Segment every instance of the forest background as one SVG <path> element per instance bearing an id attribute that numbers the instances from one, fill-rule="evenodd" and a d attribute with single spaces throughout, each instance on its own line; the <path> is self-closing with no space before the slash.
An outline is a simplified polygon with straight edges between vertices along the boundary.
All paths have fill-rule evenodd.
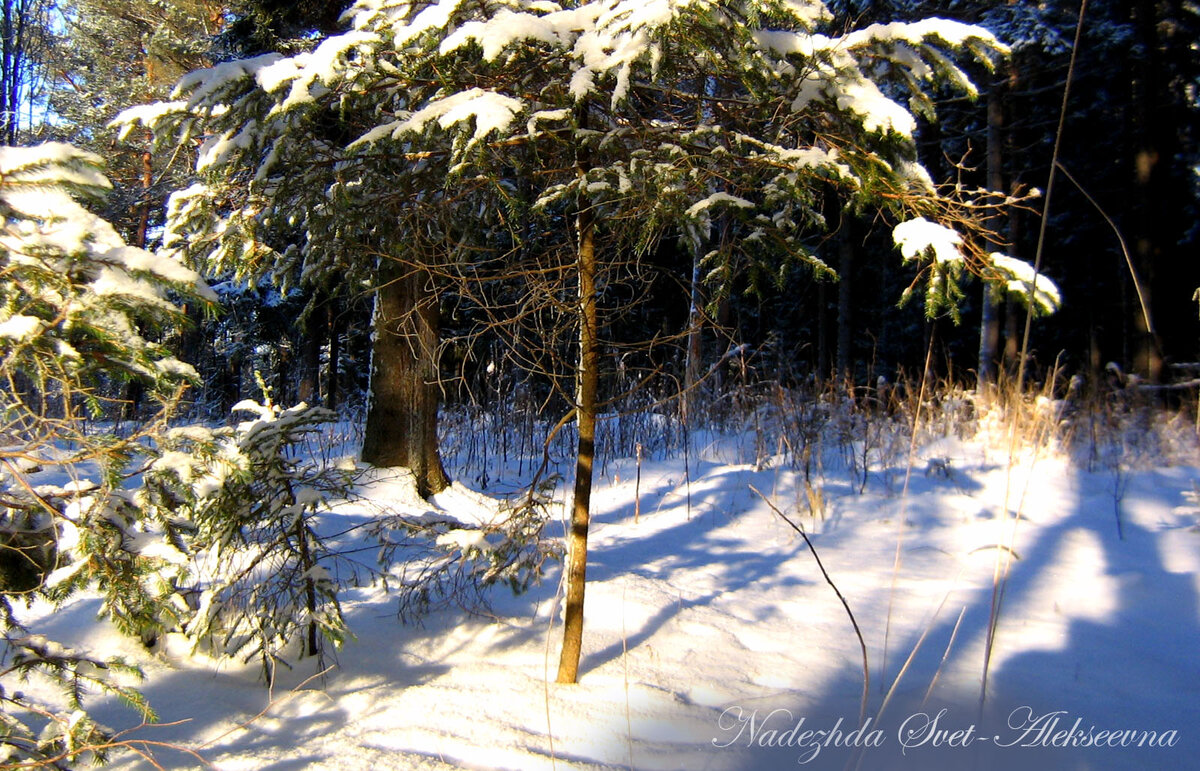
<path id="1" fill-rule="evenodd" d="M 1107 364 L 1158 383 L 1185 380 L 1196 357 L 1197 309 L 1200 172 L 1196 133 L 1200 25 L 1195 7 L 1183 1 L 1093 2 L 1087 9 L 1060 149 L 1061 179 L 1050 205 L 1041 268 L 1062 289 L 1063 308 L 1033 325 L 1030 370 L 1043 374 L 1053 366 L 1101 386 Z M 299 51 L 338 30 L 344 3 L 204 2 L 193 0 L 142 2 L 6 0 L 3 11 L 3 138 L 14 145 L 61 138 L 104 156 L 114 187 L 101 212 L 133 245 L 153 247 L 161 235 L 166 196 L 185 185 L 193 159 L 151 153 L 147 134 L 136 129 L 120 140 L 110 122 L 126 107 L 166 98 L 178 78 L 192 69 L 272 51 Z M 891 225 L 869 215 L 841 223 L 813 250 L 841 280 L 798 263 L 774 278 L 746 270 L 726 296 L 703 298 L 712 310 L 703 339 L 708 363 L 742 343 L 753 354 L 737 360 L 757 373 L 786 382 L 842 374 L 861 384 L 920 370 L 932 338 L 934 371 L 966 382 L 1014 366 L 1024 325 L 1022 304 L 1005 302 L 985 320 L 982 285 L 969 288 L 956 322 L 945 313 L 930 318 L 919 302 L 897 305 L 916 272 L 892 258 Z M 998 72 L 971 72 L 983 95 L 974 101 L 950 92 L 937 105 L 938 123 L 924 123 L 917 132 L 922 162 L 936 181 L 1023 194 L 1046 187 L 1078 10 L 1075 3 L 853 2 L 831 4 L 836 27 L 941 16 L 983 25 L 1014 50 Z M 217 417 L 257 389 L 253 373 L 262 373 L 279 403 L 308 401 L 363 410 L 369 370 L 370 291 L 323 297 L 300 285 L 286 292 L 215 278 L 224 311 L 181 337 L 175 352 L 204 374 L 205 387 L 192 394 L 197 409 Z M 676 336 L 689 326 L 689 298 L 676 289 L 691 280 L 692 253 L 685 245 L 663 243 L 656 254 L 656 274 L 626 325 Z M 477 337 L 443 351 L 441 371 L 447 402 L 486 398 L 528 376 L 501 360 L 501 347 Z M 1041 227 L 1041 199 L 1031 199 L 991 224 L 1007 254 L 1033 262 Z M 454 297 L 442 298 L 441 319 L 445 339 L 456 338 Z M 725 361 L 711 386 L 736 369 Z M 670 364 L 682 376 L 683 346 Z"/>

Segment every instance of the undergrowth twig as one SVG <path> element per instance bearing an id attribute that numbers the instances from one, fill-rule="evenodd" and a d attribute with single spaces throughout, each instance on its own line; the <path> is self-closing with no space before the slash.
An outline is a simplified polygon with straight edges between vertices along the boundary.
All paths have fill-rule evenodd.
<path id="1" fill-rule="evenodd" d="M 854 615 L 846 599 L 832 579 L 824 566 L 814 545 L 803 528 L 798 525 L 789 518 L 769 499 L 751 484 L 749 488 L 765 502 L 771 510 L 803 538 L 824 578 L 841 602 L 849 618 L 859 642 L 862 654 L 863 684 L 859 721 L 860 728 L 865 724 L 869 694 L 870 675 L 867 649 L 863 635 Z"/>

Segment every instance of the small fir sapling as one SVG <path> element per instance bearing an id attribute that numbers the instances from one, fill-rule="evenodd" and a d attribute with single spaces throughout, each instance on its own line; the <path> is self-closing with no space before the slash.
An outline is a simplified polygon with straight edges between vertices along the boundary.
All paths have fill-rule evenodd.
<path id="1" fill-rule="evenodd" d="M 167 431 L 159 456 L 146 471 L 145 502 L 186 522 L 189 564 L 180 574 L 177 626 L 195 646 L 203 645 L 220 654 L 262 659 L 265 669 L 294 651 L 301 656 L 321 655 L 324 641 L 338 647 L 349 636 L 338 599 L 339 582 L 334 578 L 338 556 L 318 533 L 314 519 L 333 500 L 351 496 L 352 468 L 315 461 L 303 449 L 304 441 L 337 419 L 332 411 L 303 404 L 284 410 L 265 399 L 263 404 L 249 399 L 235 405 L 235 412 L 251 416 L 233 427 L 215 428 L 188 426 Z"/>

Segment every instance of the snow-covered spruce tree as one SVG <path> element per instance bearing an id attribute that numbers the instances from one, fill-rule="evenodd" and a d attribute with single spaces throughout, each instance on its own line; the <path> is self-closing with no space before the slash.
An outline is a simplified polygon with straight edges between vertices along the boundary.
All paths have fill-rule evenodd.
<path id="1" fill-rule="evenodd" d="M 181 632 L 196 649 L 261 661 L 265 678 L 270 681 L 276 663 L 300 656 L 323 655 L 326 642 L 338 647 L 351 634 L 342 616 L 338 593 L 350 576 L 357 576 L 359 564 L 338 551 L 318 530 L 317 516 L 332 501 L 351 497 L 355 464 L 323 460 L 313 447 L 335 412 L 302 404 L 283 411 L 267 398 L 264 404 L 245 399 L 233 409 L 251 417 L 230 428 L 174 427 L 159 437 L 160 451 L 148 466 L 137 499 L 139 505 L 187 526 L 181 541 L 188 557 L 160 570 L 155 578 L 172 597 L 173 610 L 134 630 L 144 636 Z M 379 541 L 383 582 L 398 593 L 403 617 L 415 618 L 435 608 L 454 604 L 471 611 L 487 604 L 485 591 L 499 582 L 520 593 L 541 575 L 544 562 L 556 552 L 556 545 L 541 537 L 547 501 L 537 494 L 515 504 L 485 500 L 486 520 L 469 521 L 430 512 L 426 505 L 374 520 L 368 529 Z"/>
<path id="2" fill-rule="evenodd" d="M 337 416 L 328 410 L 301 404 L 284 411 L 267 399 L 263 403 L 247 400 L 234 406 L 235 414 L 249 413 L 249 419 L 228 428 L 186 426 L 169 429 L 159 438 L 160 451 L 147 468 L 137 500 L 141 507 L 187 525 L 181 542 L 188 556 L 158 574 L 164 591 L 174 593 L 174 613 L 136 631 L 148 639 L 164 632 L 182 631 L 195 647 L 202 647 L 216 654 L 260 659 L 269 680 L 275 663 L 288 657 L 321 655 L 324 640 L 338 647 L 348 635 L 337 597 L 339 583 L 333 575 L 337 558 L 316 531 L 314 517 L 331 498 L 343 499 L 348 496 L 353 469 L 324 463 L 314 456 L 306 442 Z"/>
<path id="3" fill-rule="evenodd" d="M 184 315 L 168 297 L 207 302 L 215 297 L 195 273 L 173 260 L 126 245 L 107 222 L 89 213 L 71 195 L 94 198 L 109 189 L 98 157 L 63 144 L 49 144 L 33 148 L 0 148 L 0 204 L 7 222 L 0 237 L 0 339 L 5 387 L 0 393 L 0 627 L 5 639 L 0 665 L 0 747 L 10 760 L 44 763 L 71 762 L 87 754 L 100 759 L 121 744 L 145 750 L 136 739 L 116 742 L 84 712 L 83 697 L 94 690 L 113 692 L 152 718 L 149 707 L 127 683 L 138 671 L 119 660 L 105 661 L 47 639 L 21 621 L 20 601 L 64 601 L 86 587 L 100 592 L 103 612 L 121 631 L 150 642 L 167 632 L 178 632 L 220 654 L 261 657 L 266 668 L 284 656 L 318 654 L 324 639 L 339 644 L 347 634 L 337 601 L 334 561 L 312 524 L 315 513 L 330 497 L 347 495 L 349 472 L 317 462 L 302 444 L 333 415 L 304 405 L 285 410 L 251 401 L 237 405 L 253 417 L 227 430 L 193 426 L 168 428 L 166 420 L 183 386 L 198 379 L 193 369 L 147 338 L 150 331 L 181 323 Z M 116 384 L 136 379 L 161 406 L 159 417 L 129 434 L 105 433 L 95 421 L 117 413 Z M 46 679 L 65 696 L 58 704 L 40 696 Z"/>
<path id="4" fill-rule="evenodd" d="M 110 188 L 97 156 L 60 143 L 27 148 L 0 147 L 0 369 L 4 381 L 0 391 L 0 629 L 4 643 L 0 663 L 0 751 L 7 761 L 66 764 L 85 754 L 103 757 L 109 736 L 83 711 L 84 694 L 97 690 L 115 693 L 150 718 L 149 708 L 120 675 L 133 670 L 120 661 L 104 661 L 46 639 L 21 622 L 19 604 L 38 598 L 60 601 L 85 584 L 100 590 L 106 612 L 133 619 L 163 612 L 157 601 L 168 599 L 147 589 L 159 570 L 173 561 L 178 530 L 171 519 L 147 517 L 122 485 L 133 460 L 144 453 L 144 442 L 159 432 L 182 388 L 197 374 L 150 337 L 152 332 L 180 322 L 183 316 L 168 294 L 200 301 L 211 295 L 197 274 L 178 263 L 126 245 L 110 225 L 84 208 L 75 198 L 94 200 Z M 136 380 L 159 405 L 158 417 L 125 436 L 105 431 L 91 420 L 113 414 L 113 384 Z M 47 679 L 62 696 L 58 701 L 41 699 L 42 688 L 21 686 L 26 679 Z"/>
<path id="5" fill-rule="evenodd" d="M 376 117 L 360 115 L 356 104 L 342 102 L 327 89 L 321 98 L 299 97 L 291 101 L 278 87 L 305 62 L 323 69 L 353 52 L 355 42 L 334 38 L 308 53 L 289 58 L 271 54 L 197 71 L 179 81 L 176 101 L 131 109 L 119 119 L 130 130 L 140 121 L 152 126 L 167 153 L 203 138 L 195 168 L 202 181 L 173 195 L 169 204 L 165 243 L 211 275 L 228 275 L 251 285 L 272 284 L 286 294 L 295 288 L 333 299 L 375 293 L 370 394 L 362 458 L 377 466 L 405 466 L 413 471 L 424 496 L 443 490 L 448 483 L 437 446 L 439 312 L 426 247 L 445 252 L 453 240 L 435 237 L 445 218 L 429 217 L 407 160 L 382 156 L 347 155 L 342 148 Z"/>
<path id="6" fill-rule="evenodd" d="M 876 25 L 842 34 L 821 31 L 829 16 L 820 3 L 797 0 L 644 0 L 553 3 L 536 0 L 409 2 L 362 0 L 348 14 L 352 29 L 295 58 L 266 57 L 199 73 L 181 83 L 178 102 L 126 115 L 175 138 L 208 135 L 199 164 L 220 179 L 179 196 L 174 228 L 217 259 L 313 271 L 351 253 L 394 255 L 431 233 L 434 250 L 454 252 L 502 222 L 524 264 L 528 293 L 488 316 L 493 321 L 529 318 L 533 304 L 559 319 L 550 336 L 575 328 L 574 411 L 580 434 L 568 564 L 567 627 L 559 680 L 575 681 L 580 650 L 591 471 L 604 317 L 626 298 L 616 288 L 637 280 L 660 238 L 680 237 L 702 246 L 715 216 L 728 221 L 727 232 L 704 256 L 702 277 L 720 296 L 743 271 L 767 289 L 798 261 L 832 274 L 817 253 L 830 189 L 850 208 L 884 210 L 906 226 L 895 235 L 905 257 L 923 264 L 928 312 L 955 308 L 967 264 L 996 273 L 1008 265 L 992 263 L 977 243 L 972 203 L 943 198 L 916 160 L 913 110 L 932 117 L 931 89 L 945 84 L 973 95 L 975 90 L 948 54 L 958 49 L 990 65 L 1005 49 L 985 30 L 946 20 Z M 303 234 L 299 246 L 263 262 L 263 229 L 289 220 Z M 400 261 L 429 288 L 427 252 L 410 250 Z M 480 270 L 512 268 L 512 264 L 467 259 L 458 269 L 475 282 Z"/>
<path id="7" fill-rule="evenodd" d="M 284 73 L 307 60 L 330 61 L 344 55 L 345 43 L 336 41 L 288 60 L 273 54 L 248 61 L 227 63 L 184 77 L 177 91 L 190 99 L 132 109 L 120 121 L 127 126 L 143 121 L 151 123 L 167 145 L 205 135 L 197 165 L 203 181 L 175 194 L 169 206 L 165 245 L 217 275 L 231 275 L 253 284 L 273 284 L 283 291 L 325 289 L 336 299 L 374 290 L 376 297 L 373 373 L 364 461 L 410 467 L 422 497 L 448 484 L 436 448 L 438 305 L 434 281 L 478 247 L 476 218 L 462 216 L 461 192 L 438 190 L 447 180 L 447 153 L 416 170 L 405 156 L 345 151 L 341 146 L 376 124 L 375 112 L 323 96 L 281 107 L 279 90 L 262 90 L 251 75 L 277 63 Z M 541 572 L 544 561 L 555 549 L 540 538 L 546 518 L 540 495 L 533 494 L 517 505 L 499 508 L 493 521 L 477 523 L 397 515 L 379 523 L 385 567 L 404 574 L 397 584 L 404 609 L 414 613 L 449 602 L 474 607 L 490 585 L 501 582 L 519 591 Z M 464 531 L 473 539 L 470 549 L 458 544 Z M 205 474 L 187 471 L 192 480 Z"/>

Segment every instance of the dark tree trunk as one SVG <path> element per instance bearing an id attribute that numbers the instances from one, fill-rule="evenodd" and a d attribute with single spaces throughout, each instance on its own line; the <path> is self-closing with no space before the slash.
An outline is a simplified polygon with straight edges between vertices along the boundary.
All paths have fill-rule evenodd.
<path id="1" fill-rule="evenodd" d="M 987 393 L 996 382 L 997 374 L 997 358 L 1000 336 L 1000 296 L 997 289 L 985 280 L 982 290 L 982 303 L 977 378 L 977 390 L 981 395 Z M 1004 123 L 1001 83 L 997 78 L 988 94 L 987 115 L 988 120 L 987 137 L 987 184 L 989 190 L 999 192 L 1004 190 L 1002 165 L 1003 159 L 1003 142 L 1002 135 Z M 998 251 L 1002 248 L 998 231 L 1001 227 L 1000 216 L 991 217 L 990 228 L 996 234 L 989 244 L 989 251 Z"/>
<path id="2" fill-rule="evenodd" d="M 271 388 L 271 401 L 277 405 L 284 405 L 292 402 L 291 378 L 293 373 L 292 347 L 292 341 L 285 338 L 276 348 L 277 354 L 274 364 L 274 377 L 270 384 Z"/>
<path id="3" fill-rule="evenodd" d="M 400 266 L 384 260 L 379 269 L 380 285 L 376 292 L 370 397 L 362 450 L 362 461 L 383 467 L 404 466 L 415 474 L 418 492 L 426 497 L 445 489 L 449 484 L 440 456 L 437 433 L 437 415 L 439 400 L 437 349 L 439 341 L 439 308 L 431 277 L 423 271 Z"/>
<path id="4" fill-rule="evenodd" d="M 25 21 L 22 11 L 12 0 L 6 0 L 0 7 L 2 14 L 0 21 L 0 143 L 7 145 L 17 145 L 19 114 L 26 63 L 25 43 L 23 36 Z"/>
<path id="5" fill-rule="evenodd" d="M 321 351 L 326 338 L 324 326 L 326 319 L 325 307 L 328 303 L 321 300 L 309 315 L 308 320 L 301 332 L 301 370 L 297 393 L 297 401 L 312 405 L 320 401 L 320 392 L 319 383 Z"/>
<path id="6" fill-rule="evenodd" d="M 728 295 L 722 293 L 717 302 L 717 313 L 716 324 L 719 329 L 725 330 L 729 328 L 731 316 L 731 308 Z M 722 360 L 713 373 L 713 387 L 712 391 L 717 397 L 724 397 L 727 386 L 727 378 L 728 362 Z M 716 403 L 722 403 L 719 398 Z"/>
<path id="7" fill-rule="evenodd" d="M 125 385 L 123 402 L 121 410 L 121 418 L 128 420 L 137 420 L 145 395 L 145 384 L 140 380 L 131 380 Z"/>
<path id="8" fill-rule="evenodd" d="M 684 393 L 682 403 L 684 424 L 690 426 L 697 402 L 696 393 L 701 372 L 702 340 L 701 334 L 702 322 L 701 305 L 703 301 L 700 287 L 701 275 L 701 260 L 703 256 L 703 247 L 697 246 L 694 252 L 692 269 L 690 293 L 684 379 Z"/>
<path id="9" fill-rule="evenodd" d="M 243 365 L 241 352 L 233 352 L 226 357 L 224 370 L 221 380 L 220 396 L 221 400 L 221 414 L 227 418 L 235 404 L 241 400 L 242 384 L 242 371 Z"/>
<path id="10" fill-rule="evenodd" d="M 302 351 L 301 356 L 301 369 L 300 378 L 297 388 L 297 401 L 312 405 L 320 400 L 318 381 L 320 365 L 320 354 L 323 340 L 322 336 L 318 336 L 317 330 L 308 329 L 303 332 L 301 338 Z"/>
<path id="11" fill-rule="evenodd" d="M 829 347 L 827 343 L 828 332 L 827 291 L 828 282 L 823 277 L 817 277 L 817 290 L 816 373 L 820 382 L 824 382 L 830 376 L 831 370 Z"/>
<path id="12" fill-rule="evenodd" d="M 1016 374 L 1019 363 L 1019 350 L 1021 343 L 1021 335 L 1023 306 L 1017 302 L 1008 301 L 1003 303 L 1004 317 L 1004 343 L 1002 363 L 1009 374 Z M 1012 244 L 1010 256 L 1018 259 L 1017 246 L 1021 241 L 1021 214 L 1019 208 L 1011 207 L 1009 214 L 1008 230 L 1010 243 Z M 1014 185 L 1012 192 L 1015 196 L 1017 191 Z"/>
<path id="13" fill-rule="evenodd" d="M 1134 119 L 1134 177 L 1133 182 L 1134 238 L 1134 266 L 1140 280 L 1140 301 L 1134 314 L 1135 339 L 1133 367 L 1152 382 L 1160 382 L 1163 365 L 1160 342 L 1157 338 L 1151 317 L 1152 307 L 1151 288 L 1155 278 L 1155 261 L 1161 250 L 1158 231 L 1157 189 L 1161 184 L 1163 160 L 1160 155 L 1156 124 L 1163 121 L 1163 115 L 1157 114 L 1156 83 L 1160 77 L 1159 44 L 1156 28 L 1158 15 L 1153 0 L 1137 0 L 1133 5 L 1136 34 L 1142 49 L 1142 56 L 1136 57 L 1132 83 Z"/>
<path id="14" fill-rule="evenodd" d="M 853 378 L 852 344 L 853 306 L 853 280 L 855 249 L 853 219 L 849 212 L 843 211 L 842 216 L 841 232 L 839 235 L 838 298 L 836 350 L 836 377 L 841 378 Z"/>

